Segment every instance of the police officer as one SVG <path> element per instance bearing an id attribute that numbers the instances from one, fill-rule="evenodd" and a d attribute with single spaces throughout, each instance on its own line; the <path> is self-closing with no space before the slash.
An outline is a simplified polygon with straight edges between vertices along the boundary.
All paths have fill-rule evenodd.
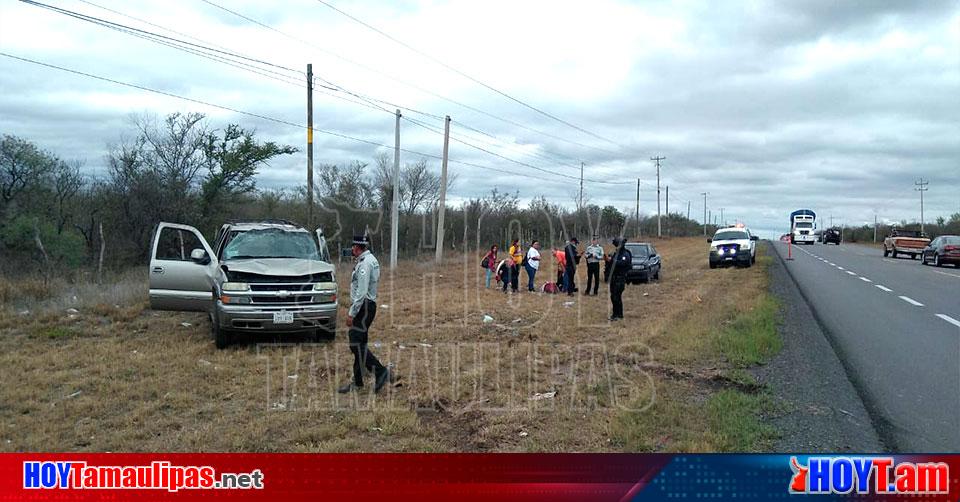
<path id="1" fill-rule="evenodd" d="M 368 330 L 376 315 L 376 299 L 380 273 L 379 262 L 369 250 L 369 237 L 365 235 L 354 237 L 352 251 L 356 261 L 351 277 L 350 297 L 352 302 L 347 317 L 349 347 L 354 357 L 353 372 L 353 380 L 338 389 L 338 393 L 346 393 L 363 388 L 362 372 L 364 367 L 375 374 L 375 392 L 379 392 L 390 378 L 390 371 L 368 350 Z"/>
<path id="2" fill-rule="evenodd" d="M 625 288 L 627 273 L 632 266 L 632 254 L 625 246 L 626 238 L 615 238 L 612 243 L 617 248 L 610 263 L 610 295 L 612 306 L 612 313 L 609 320 L 614 321 L 623 319 L 623 309 L 622 294 Z"/>

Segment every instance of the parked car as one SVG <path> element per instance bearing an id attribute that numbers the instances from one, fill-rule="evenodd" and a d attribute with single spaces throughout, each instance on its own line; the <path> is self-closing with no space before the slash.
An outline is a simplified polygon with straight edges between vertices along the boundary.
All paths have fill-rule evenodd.
<path id="1" fill-rule="evenodd" d="M 628 243 L 624 246 L 633 254 L 632 269 L 628 271 L 626 277 L 627 282 L 647 282 L 652 279 L 659 281 L 661 265 L 661 259 L 653 245 L 648 243 Z"/>
<path id="2" fill-rule="evenodd" d="M 322 231 L 311 232 L 291 222 L 272 220 L 227 223 L 220 228 L 212 248 L 196 228 L 180 224 L 160 222 L 154 235 L 149 270 L 149 294 L 151 308 L 158 310 L 208 311 L 211 319 L 211 329 L 217 348 L 223 348 L 231 343 L 234 333 L 305 332 L 317 339 L 332 337 L 336 327 L 337 313 L 337 287 L 335 273 Z"/>
<path id="3" fill-rule="evenodd" d="M 939 267 L 945 264 L 952 264 L 956 267 L 960 268 L 960 236 L 952 235 L 944 235 L 936 238 L 927 245 L 922 252 L 921 257 L 921 261 L 925 266 L 928 262 Z"/>
<path id="4" fill-rule="evenodd" d="M 911 230 L 899 229 L 893 228 L 889 236 L 884 239 L 883 248 L 883 256 L 897 258 L 899 254 L 905 254 L 910 255 L 912 259 L 916 258 L 930 242 L 929 238 L 919 230 Z"/>
<path id="5" fill-rule="evenodd" d="M 755 262 L 758 237 L 751 235 L 750 231 L 744 227 L 733 227 L 718 229 L 713 238 L 706 241 L 711 243 L 709 254 L 709 264 L 710 268 L 727 265 L 750 266 Z"/>
<path id="6" fill-rule="evenodd" d="M 822 232 L 822 238 L 821 242 L 825 244 L 834 243 L 832 244 L 840 245 L 842 238 L 841 230 L 838 228 L 832 228 L 826 229 Z"/>

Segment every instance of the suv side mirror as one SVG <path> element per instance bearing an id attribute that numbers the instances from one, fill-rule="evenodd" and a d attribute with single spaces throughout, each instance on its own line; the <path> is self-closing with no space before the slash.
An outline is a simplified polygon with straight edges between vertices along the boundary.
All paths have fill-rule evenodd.
<path id="1" fill-rule="evenodd" d="M 758 241 L 759 239 L 759 237 L 754 235 L 751 235 L 750 240 L 753 241 Z"/>
<path id="2" fill-rule="evenodd" d="M 712 242 L 712 238 L 707 238 L 706 241 L 707 243 L 711 243 Z"/>
<path id="3" fill-rule="evenodd" d="M 198 248 L 192 250 L 190 257 L 193 262 L 204 265 L 210 263 L 210 259 L 205 250 Z"/>

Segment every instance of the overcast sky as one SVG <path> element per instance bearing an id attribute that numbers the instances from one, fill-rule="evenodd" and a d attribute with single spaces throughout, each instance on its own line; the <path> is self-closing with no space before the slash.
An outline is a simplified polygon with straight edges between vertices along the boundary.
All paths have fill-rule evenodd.
<path id="1" fill-rule="evenodd" d="M 495 187 L 572 206 L 579 184 L 579 162 L 585 162 L 585 198 L 633 212 L 637 177 L 641 179 L 641 212 L 656 214 L 656 169 L 650 157 L 662 155 L 661 185 L 670 187 L 670 208 L 703 219 L 703 192 L 708 192 L 708 208 L 768 233 L 786 231 L 788 213 L 797 208 L 814 208 L 823 219 L 851 224 L 920 219 L 920 202 L 913 183 L 921 178 L 930 181 L 925 200 L 926 221 L 960 211 L 960 1 L 680 1 L 676 2 L 564 1 L 329 1 L 332 5 L 433 58 L 523 102 L 591 133 L 584 132 L 527 108 L 375 32 L 315 0 L 269 2 L 218 0 L 214 2 L 268 26 L 257 25 L 200 0 L 137 1 L 91 0 L 49 0 L 49 4 L 183 40 L 217 46 L 276 66 L 260 66 L 295 80 L 282 82 L 14 0 L 0 0 L 0 51 L 293 123 L 286 125 L 0 57 L 0 133 L 21 136 L 65 158 L 81 160 L 91 176 L 103 175 L 106 151 L 131 133 L 132 114 L 197 111 L 207 113 L 214 127 L 236 121 L 267 139 L 304 147 L 305 89 L 284 67 L 303 71 L 312 62 L 315 75 L 352 92 L 432 115 L 451 115 L 453 137 L 547 171 L 537 171 L 452 140 L 450 171 L 459 176 L 448 201 L 480 196 Z M 322 94 L 315 94 L 315 128 L 393 146 L 393 114 Z M 382 147 L 318 133 L 315 137 L 315 163 L 371 162 Z M 264 188 L 292 186 L 304 180 L 305 151 L 264 167 L 257 183 Z M 405 149 L 440 156 L 443 136 L 404 121 L 401 142 Z M 404 110 L 404 116 L 442 131 L 443 120 Z M 401 162 L 416 162 L 418 156 L 403 152 Z M 347 93 L 317 90 L 356 100 Z"/>

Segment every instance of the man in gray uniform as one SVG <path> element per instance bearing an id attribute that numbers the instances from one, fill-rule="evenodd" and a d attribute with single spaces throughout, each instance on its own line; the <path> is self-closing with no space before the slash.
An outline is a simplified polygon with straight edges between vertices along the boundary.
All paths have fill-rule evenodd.
<path id="1" fill-rule="evenodd" d="M 354 237 L 352 252 L 357 261 L 351 276 L 350 297 L 352 301 L 346 321 L 349 328 L 348 335 L 350 349 L 354 356 L 353 373 L 353 380 L 338 389 L 339 393 L 346 393 L 363 388 L 362 372 L 364 367 L 375 374 L 375 392 L 379 392 L 390 377 L 390 371 L 368 350 L 368 330 L 376 315 L 376 299 L 380 273 L 379 263 L 369 249 L 369 238 L 365 235 Z"/>

